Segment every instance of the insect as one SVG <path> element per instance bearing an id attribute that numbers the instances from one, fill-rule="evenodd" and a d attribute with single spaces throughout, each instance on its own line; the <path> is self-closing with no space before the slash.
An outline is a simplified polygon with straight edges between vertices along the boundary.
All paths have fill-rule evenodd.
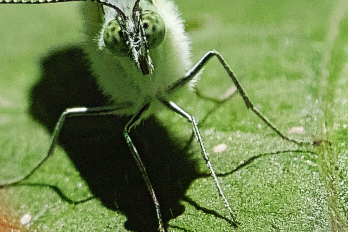
<path id="1" fill-rule="evenodd" d="M 195 78 L 210 59 L 216 57 L 228 74 L 242 96 L 248 108 L 252 110 L 267 124 L 283 138 L 295 142 L 300 142 L 288 138 L 277 129 L 250 101 L 242 87 L 221 55 L 216 51 L 209 51 L 193 67 L 190 58 L 190 42 L 184 30 L 183 22 L 180 18 L 176 7 L 171 1 L 163 0 L 130 0 L 102 1 L 98 0 L 96 4 L 89 2 L 84 3 L 84 14 L 86 22 L 86 33 L 87 37 L 85 51 L 91 61 L 91 67 L 101 88 L 113 103 L 112 107 L 89 108 L 83 107 L 67 109 L 61 116 L 54 131 L 52 143 L 48 153 L 41 163 L 28 174 L 26 178 L 36 171 L 52 154 L 59 134 L 67 118 L 75 116 L 88 115 L 100 115 L 111 114 L 131 116 L 130 120 L 126 125 L 123 132 L 124 137 L 141 172 L 156 209 L 159 231 L 166 231 L 163 223 L 160 204 L 141 158 L 129 134 L 131 130 L 143 120 L 163 108 L 168 108 L 185 118 L 191 123 L 202 152 L 203 157 L 209 168 L 218 190 L 234 224 L 238 223 L 219 183 L 203 143 L 195 118 L 186 112 L 173 102 L 169 100 L 172 93 L 181 88 L 190 82 L 194 82 Z M 34 4 L 53 3 L 61 1 L 33 2 L 7 2 L 3 1 L 0 3 L 30 3 Z M 22 177 L 10 182 L 14 183 L 23 179 Z M 89 17 L 96 14 L 98 19 Z"/>

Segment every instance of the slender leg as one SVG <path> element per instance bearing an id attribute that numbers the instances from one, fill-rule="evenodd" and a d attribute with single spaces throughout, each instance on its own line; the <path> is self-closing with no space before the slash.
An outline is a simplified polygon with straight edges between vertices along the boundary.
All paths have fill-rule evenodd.
<path id="1" fill-rule="evenodd" d="M 282 138 L 300 145 L 305 144 L 312 144 L 312 142 L 305 142 L 287 137 L 286 135 L 279 130 L 277 128 L 258 108 L 256 108 L 249 98 L 241 85 L 238 80 L 233 73 L 231 69 L 222 56 L 219 52 L 213 50 L 206 53 L 201 60 L 197 62 L 195 66 L 190 70 L 187 73 L 185 77 L 179 80 L 173 84 L 167 89 L 167 93 L 170 93 L 181 87 L 191 81 L 212 57 L 216 56 L 234 83 L 242 97 L 248 109 L 250 109 L 262 120 L 274 131 Z"/>
<path id="2" fill-rule="evenodd" d="M 154 203 L 156 209 L 156 213 L 159 225 L 158 230 L 161 232 L 165 232 L 165 228 L 164 227 L 160 209 L 160 206 L 153 187 L 147 174 L 146 169 L 140 157 L 138 152 L 129 135 L 129 133 L 132 128 L 137 122 L 141 120 L 141 115 L 149 108 L 149 104 L 146 104 L 137 114 L 132 117 L 132 118 L 127 124 L 124 129 L 124 136 L 129 147 L 132 153 L 134 159 L 142 175 L 142 177 L 146 184 L 148 190 L 151 196 Z"/>
<path id="3" fill-rule="evenodd" d="M 226 90 L 227 91 L 218 98 L 215 98 L 205 95 L 198 89 L 194 89 L 194 92 L 198 98 L 209 101 L 213 102 L 219 105 L 224 103 L 229 100 L 237 93 L 237 89 L 235 86 L 231 86 L 230 88 Z"/>
<path id="4" fill-rule="evenodd" d="M 0 183 L 0 187 L 4 187 L 8 186 L 13 185 L 28 178 L 44 164 L 53 154 L 57 141 L 58 138 L 62 128 L 68 117 L 77 116 L 84 116 L 99 115 L 114 114 L 119 110 L 121 110 L 127 108 L 127 106 L 118 108 L 112 107 L 102 107 L 88 108 L 84 107 L 72 108 L 66 109 L 61 115 L 57 123 L 53 132 L 52 137 L 51 144 L 48 151 L 46 155 L 29 173 L 19 177 L 9 180 L 1 182 Z"/>
<path id="5" fill-rule="evenodd" d="M 213 113 L 221 106 L 226 102 L 232 98 L 232 97 L 238 93 L 237 89 L 235 86 L 231 86 L 228 90 L 217 99 L 218 98 L 213 98 L 209 96 L 207 96 L 202 93 L 197 89 L 194 90 L 197 97 L 203 100 L 209 101 L 215 103 L 215 106 L 210 109 L 200 121 L 199 120 L 198 127 L 200 127 L 204 124 L 207 118 Z"/>
<path id="6" fill-rule="evenodd" d="M 210 170 L 210 172 L 216 184 L 217 190 L 218 188 L 219 193 L 223 200 L 226 208 L 227 208 L 232 219 L 233 226 L 237 226 L 239 224 L 234 216 L 231 208 L 225 196 L 221 187 L 218 179 L 210 161 L 209 156 L 209 155 L 206 150 L 202 139 L 196 122 L 194 117 L 193 117 L 189 114 L 183 110 L 177 105 L 173 102 L 165 100 L 161 98 L 159 100 L 167 107 L 171 110 L 182 116 L 192 123 L 194 133 L 198 142 L 200 146 L 203 157 L 206 162 L 206 163 Z"/>
<path id="7" fill-rule="evenodd" d="M 23 176 L 4 182 L 0 182 L 0 187 L 4 187 L 8 186 L 13 185 L 28 178 L 46 162 L 53 154 L 54 149 L 58 138 L 62 128 L 68 117 L 77 116 L 84 116 L 103 115 L 116 114 L 117 111 L 127 108 L 127 106 L 118 108 L 112 107 L 103 107 L 89 108 L 83 107 L 66 109 L 61 115 L 55 127 L 52 137 L 52 141 L 46 156 L 42 160 L 39 164 L 32 169 L 29 173 Z M 133 116 L 131 120 L 126 124 L 124 131 L 124 136 L 133 156 L 138 167 L 147 186 L 149 192 L 152 198 L 155 205 L 157 218 L 159 223 L 159 231 L 165 232 L 161 215 L 160 206 L 151 183 L 148 176 L 144 165 L 129 135 L 130 130 L 136 123 L 142 119 L 141 116 L 148 108 L 150 104 L 146 104 L 137 114 Z"/>

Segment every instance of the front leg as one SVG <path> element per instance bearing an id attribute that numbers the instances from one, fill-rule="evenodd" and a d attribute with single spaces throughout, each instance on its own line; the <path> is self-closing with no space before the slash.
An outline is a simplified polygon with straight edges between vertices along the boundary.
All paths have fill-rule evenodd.
<path id="1" fill-rule="evenodd" d="M 282 138 L 286 140 L 300 145 L 307 144 L 312 144 L 312 142 L 306 142 L 295 139 L 290 138 L 283 133 L 256 107 L 254 105 L 249 98 L 244 90 L 244 89 L 234 74 L 229 66 L 220 53 L 215 50 L 211 50 L 204 55 L 201 60 L 196 63 L 192 69 L 188 71 L 184 78 L 180 79 L 169 87 L 167 90 L 168 94 L 183 86 L 192 80 L 202 69 L 212 57 L 217 57 L 223 67 L 235 85 L 237 89 L 241 95 L 246 106 L 251 110 L 263 121 L 274 131 Z"/>
<path id="2" fill-rule="evenodd" d="M 194 133 L 199 144 L 203 158 L 209 168 L 211 175 L 213 178 L 219 193 L 224 202 L 225 206 L 229 212 L 230 216 L 232 220 L 231 222 L 232 226 L 237 227 L 239 223 L 236 219 L 234 215 L 227 199 L 222 189 L 219 181 L 216 174 L 210 161 L 208 152 L 206 150 L 197 124 L 195 118 L 186 112 L 173 102 L 172 101 L 168 101 L 164 99 L 159 97 L 158 99 L 169 109 L 185 118 L 192 124 L 193 130 Z"/>
<path id="3" fill-rule="evenodd" d="M 146 168 L 142 161 L 138 152 L 129 134 L 131 129 L 142 120 L 142 116 L 149 108 L 150 104 L 148 103 L 147 103 L 140 109 L 138 113 L 134 115 L 126 125 L 124 129 L 123 135 L 135 161 L 141 174 L 144 181 L 146 183 L 147 189 L 152 199 L 155 206 L 157 219 L 158 221 L 158 231 L 163 232 L 167 231 L 166 230 L 163 223 L 161 210 L 160 209 L 160 205 L 151 182 L 147 173 Z"/>

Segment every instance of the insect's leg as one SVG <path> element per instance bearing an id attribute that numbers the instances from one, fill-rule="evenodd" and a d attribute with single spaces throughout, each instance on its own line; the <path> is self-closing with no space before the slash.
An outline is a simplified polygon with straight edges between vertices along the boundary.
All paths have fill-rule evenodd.
<path id="1" fill-rule="evenodd" d="M 224 94 L 223 94 L 218 98 L 214 98 L 206 95 L 199 90 L 200 89 L 195 88 L 194 91 L 194 92 L 198 98 L 209 101 L 213 102 L 220 105 L 229 100 L 237 93 L 237 88 L 234 86 L 232 86 L 226 90 Z"/>
<path id="2" fill-rule="evenodd" d="M 213 113 L 226 102 L 229 100 L 238 93 L 237 89 L 235 86 L 231 86 L 227 91 L 218 98 L 214 98 L 209 96 L 207 96 L 202 93 L 197 89 L 194 90 L 194 92 L 198 98 L 215 103 L 215 106 L 211 108 L 199 122 L 198 125 L 200 127 L 204 124 L 208 117 Z"/>
<path id="3" fill-rule="evenodd" d="M 126 108 L 124 107 L 117 108 L 113 107 L 101 107 L 89 108 L 83 107 L 79 107 L 77 108 L 70 108 L 65 110 L 61 115 L 54 129 L 50 146 L 48 151 L 46 155 L 29 173 L 19 177 L 6 181 L 0 182 L 0 187 L 4 187 L 8 186 L 13 185 L 30 177 L 36 171 L 48 160 L 50 156 L 52 156 L 58 138 L 62 128 L 68 117 L 77 116 L 101 115 L 108 114 L 115 114 L 116 111 Z"/>
<path id="4" fill-rule="evenodd" d="M 224 59 L 220 53 L 215 50 L 213 50 L 206 53 L 201 60 L 197 62 L 195 66 L 190 70 L 187 73 L 185 77 L 179 80 L 169 87 L 167 91 L 169 93 L 174 91 L 178 88 L 186 84 L 191 81 L 212 57 L 217 57 L 220 62 L 234 83 L 237 89 L 241 95 L 248 109 L 250 109 L 262 120 L 274 131 L 281 137 L 286 140 L 302 145 L 303 144 L 313 144 L 310 142 L 305 142 L 287 137 L 284 133 L 277 129 L 277 128 L 258 108 L 254 106 L 254 105 L 249 98 L 241 85 L 238 80 L 233 73 L 231 69 Z"/>
<path id="5" fill-rule="evenodd" d="M 225 196 L 221 187 L 218 179 L 210 161 L 209 156 L 209 155 L 206 150 L 202 139 L 196 122 L 194 117 L 189 114 L 186 112 L 173 102 L 165 100 L 161 98 L 158 99 L 167 107 L 171 110 L 182 116 L 192 123 L 193 130 L 201 149 L 201 152 L 206 163 L 210 170 L 210 172 L 216 184 L 218 191 L 224 202 L 225 206 L 228 210 L 231 217 L 233 226 L 237 226 L 239 224 L 234 216 L 231 208 Z"/>
<path id="6" fill-rule="evenodd" d="M 142 161 L 136 148 L 131 139 L 129 135 L 129 133 L 133 126 L 135 126 L 141 119 L 142 114 L 148 110 L 150 104 L 146 104 L 136 115 L 134 115 L 124 128 L 124 137 L 131 152 L 140 172 L 141 172 L 143 180 L 145 181 L 148 190 L 151 196 L 155 206 L 156 212 L 157 217 L 159 225 L 158 230 L 161 232 L 165 232 L 165 229 L 163 223 L 159 202 L 157 198 L 153 187 L 147 174 L 145 166 Z"/>

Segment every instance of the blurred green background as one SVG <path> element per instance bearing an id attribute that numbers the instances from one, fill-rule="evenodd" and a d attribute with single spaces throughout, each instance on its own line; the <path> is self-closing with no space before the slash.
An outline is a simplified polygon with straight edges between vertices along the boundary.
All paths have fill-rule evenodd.
<path id="1" fill-rule="evenodd" d="M 228 175 L 221 177 L 223 188 L 240 225 L 235 231 L 347 231 L 348 184 L 346 183 L 348 158 L 346 141 L 348 123 L 347 98 L 347 45 L 348 7 L 346 1 L 303 1 L 297 0 L 269 1 L 210 0 L 192 1 L 176 0 L 185 22 L 187 30 L 192 39 L 192 60 L 196 63 L 209 49 L 216 49 L 221 53 L 232 68 L 252 100 L 281 130 L 296 138 L 311 141 L 329 140 L 331 144 L 323 142 L 318 146 L 299 147 L 280 138 L 252 113 L 247 110 L 240 96 L 236 95 L 228 102 L 216 108 L 213 103 L 194 98 L 191 94 L 183 91 L 173 96 L 177 103 L 200 120 L 207 116 L 200 130 L 217 173 Z M 0 5 L 0 181 L 25 173 L 45 155 L 49 142 L 49 134 L 43 126 L 31 119 L 28 114 L 30 90 L 40 77 L 40 59 L 56 49 L 81 43 L 83 29 L 76 2 L 41 5 Z M 106 208 L 96 199 L 75 206 L 64 201 L 50 188 L 22 186 L 0 190 L 0 197 L 10 204 L 0 207 L 17 222 L 24 214 L 39 215 L 30 228 L 40 231 L 124 231 L 125 216 Z M 28 182 L 56 185 L 70 198 L 81 199 L 91 196 L 88 186 L 62 149 L 58 149 L 55 154 Z M 229 231 L 234 230 L 225 219 L 198 209 L 185 201 L 185 213 L 170 221 L 168 231 Z M 196 179 L 185 193 L 200 206 L 217 212 L 221 215 L 228 215 L 209 177 Z M 217 61 L 213 60 L 206 67 L 197 86 L 204 93 L 217 97 L 230 87 L 231 81 Z M 157 116 L 170 133 L 188 141 L 191 129 L 183 119 L 170 112 L 164 111 Z M 219 144 L 227 144 L 227 149 L 220 153 L 215 153 L 213 148 Z M 292 127 L 304 127 L 304 132 L 300 134 L 289 134 Z M 193 158 L 200 158 L 198 147 L 192 145 Z M 199 170 L 207 172 L 204 161 L 199 160 Z"/>

